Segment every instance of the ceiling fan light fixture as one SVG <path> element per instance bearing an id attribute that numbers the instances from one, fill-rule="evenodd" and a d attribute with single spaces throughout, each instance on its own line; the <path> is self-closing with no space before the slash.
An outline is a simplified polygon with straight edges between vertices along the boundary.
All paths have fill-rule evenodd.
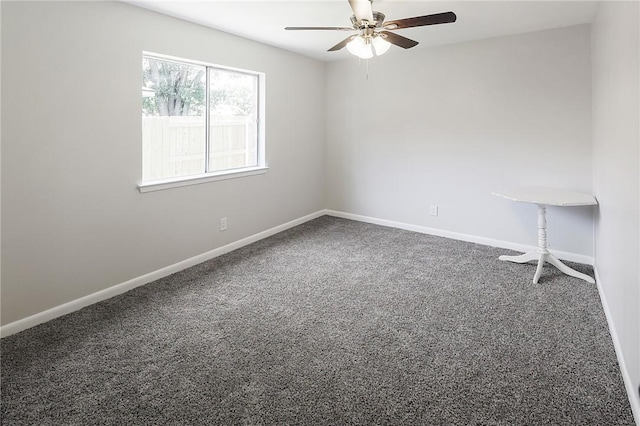
<path id="1" fill-rule="evenodd" d="M 350 53 L 362 59 L 367 59 L 372 58 L 374 55 L 371 42 L 367 43 L 368 40 L 366 40 L 361 36 L 357 36 L 351 41 L 346 46 Z"/>
<path id="2" fill-rule="evenodd" d="M 371 36 L 364 36 L 360 35 L 352 39 L 346 46 L 350 53 L 362 59 L 369 59 L 374 56 L 379 56 L 385 53 L 390 48 L 391 44 L 380 35 Z"/>

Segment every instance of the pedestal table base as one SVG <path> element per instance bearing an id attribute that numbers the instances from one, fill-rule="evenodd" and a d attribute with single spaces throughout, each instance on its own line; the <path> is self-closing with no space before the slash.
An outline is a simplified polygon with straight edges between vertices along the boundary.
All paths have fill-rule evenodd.
<path id="1" fill-rule="evenodd" d="M 525 263 L 534 260 L 538 260 L 538 265 L 533 280 L 533 284 L 537 283 L 541 275 L 544 263 L 547 262 L 554 266 L 562 272 L 566 274 L 586 281 L 593 284 L 596 281 L 591 277 L 585 274 L 579 272 L 569 267 L 563 263 L 552 254 L 548 252 L 546 253 L 540 253 L 536 250 L 532 250 L 531 252 L 516 256 L 511 256 L 505 255 L 499 256 L 499 260 L 515 262 L 516 263 Z"/>
<path id="2" fill-rule="evenodd" d="M 499 256 L 499 260 L 515 262 L 516 263 L 524 263 L 538 259 L 538 265 L 533 280 L 534 284 L 538 282 L 545 262 L 552 264 L 562 272 L 566 274 L 586 281 L 590 283 L 595 283 L 594 279 L 569 267 L 564 264 L 552 254 L 548 250 L 547 246 L 546 223 L 546 206 L 538 203 L 538 248 L 522 255 L 512 256 L 505 255 Z"/>

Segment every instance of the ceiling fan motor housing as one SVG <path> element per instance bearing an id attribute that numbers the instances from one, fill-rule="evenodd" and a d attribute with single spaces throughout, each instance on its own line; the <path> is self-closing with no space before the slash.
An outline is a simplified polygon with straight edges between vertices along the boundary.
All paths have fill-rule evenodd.
<path id="1" fill-rule="evenodd" d="M 374 21 L 372 23 L 367 21 L 368 20 L 363 20 L 359 22 L 355 15 L 352 15 L 350 19 L 355 29 L 359 30 L 370 27 L 380 28 L 383 22 L 384 22 L 385 16 L 383 13 L 375 11 L 372 12 Z"/>

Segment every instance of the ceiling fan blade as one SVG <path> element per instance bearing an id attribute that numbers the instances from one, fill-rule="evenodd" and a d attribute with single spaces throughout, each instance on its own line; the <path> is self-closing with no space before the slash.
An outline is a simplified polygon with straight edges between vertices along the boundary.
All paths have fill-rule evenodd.
<path id="1" fill-rule="evenodd" d="M 346 31 L 354 31 L 354 27 L 285 27 L 285 30 L 327 30 Z"/>
<path id="2" fill-rule="evenodd" d="M 373 25 L 374 20 L 372 11 L 371 0 L 349 0 L 349 3 L 359 24 L 362 20 L 366 20 Z"/>
<path id="3" fill-rule="evenodd" d="M 327 50 L 330 51 L 335 51 L 339 50 L 343 48 L 352 40 L 359 35 L 355 34 L 354 34 L 343 40 L 339 43 Z"/>
<path id="4" fill-rule="evenodd" d="M 452 12 L 443 12 L 445 13 L 440 13 L 422 16 L 403 19 L 386 22 L 383 24 L 383 28 L 390 30 L 400 29 L 414 27 L 431 25 L 449 23 L 456 22 L 457 16 Z"/>
<path id="5" fill-rule="evenodd" d="M 392 44 L 396 45 L 405 49 L 411 48 L 419 44 L 418 42 L 410 39 L 388 31 L 381 31 L 380 34 L 384 34 L 385 40 Z"/>

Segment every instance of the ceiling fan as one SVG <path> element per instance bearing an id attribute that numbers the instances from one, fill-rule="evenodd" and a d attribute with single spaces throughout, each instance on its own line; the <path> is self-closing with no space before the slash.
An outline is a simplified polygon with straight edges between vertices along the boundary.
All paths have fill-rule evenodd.
<path id="1" fill-rule="evenodd" d="M 455 22 L 457 17 L 454 12 L 447 12 L 415 17 L 384 22 L 385 14 L 372 10 L 372 0 L 348 0 L 354 14 L 350 19 L 353 27 L 286 27 L 285 30 L 322 30 L 345 31 L 358 31 L 329 49 L 327 51 L 336 51 L 346 47 L 353 54 L 363 59 L 381 55 L 387 51 L 391 44 L 407 49 L 416 46 L 418 42 L 392 32 L 390 31 L 407 28 Z"/>

